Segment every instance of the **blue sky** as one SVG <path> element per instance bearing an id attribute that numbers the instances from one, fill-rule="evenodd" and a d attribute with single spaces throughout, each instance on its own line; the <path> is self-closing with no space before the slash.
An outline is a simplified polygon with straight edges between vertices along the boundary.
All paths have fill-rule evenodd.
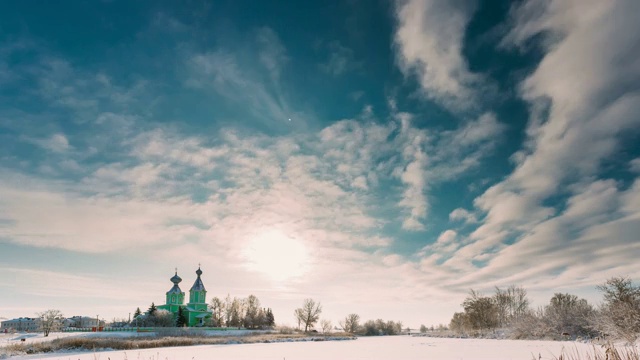
<path id="1" fill-rule="evenodd" d="M 136 308 L 162 302 L 176 266 L 187 291 L 201 262 L 209 297 L 254 294 L 274 310 L 277 322 L 293 324 L 293 309 L 309 296 L 324 303 L 324 317 L 335 321 L 355 311 L 365 318 L 399 319 L 408 325 L 447 323 L 471 287 L 487 293 L 497 286 L 522 285 L 536 304 L 541 305 L 556 291 L 571 292 L 598 303 L 594 286 L 613 276 L 638 275 L 640 219 L 640 32 L 635 18 L 640 4 L 632 0 L 603 1 L 533 0 L 517 2 L 471 1 L 323 1 L 302 3 L 237 1 L 133 2 L 119 1 L 7 2 L 0 4 L 0 272 L 0 317 L 28 316 L 47 308 L 60 308 L 67 316 L 97 314 L 107 319 L 126 316 Z"/>

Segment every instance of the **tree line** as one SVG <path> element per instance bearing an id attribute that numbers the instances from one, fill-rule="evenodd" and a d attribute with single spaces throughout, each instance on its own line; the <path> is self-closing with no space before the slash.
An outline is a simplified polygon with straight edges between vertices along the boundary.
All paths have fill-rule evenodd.
<path id="1" fill-rule="evenodd" d="M 246 298 L 239 298 L 228 295 L 224 300 L 216 297 L 211 300 L 211 308 L 213 312 L 213 317 L 209 319 L 208 326 L 219 327 L 225 326 L 228 327 L 243 327 L 247 329 L 258 329 L 273 328 L 275 325 L 275 318 L 271 308 L 262 308 L 259 299 L 254 295 L 250 295 Z"/>
<path id="2" fill-rule="evenodd" d="M 386 321 L 381 319 L 373 320 L 369 320 L 361 324 L 359 314 L 352 313 L 346 316 L 345 319 L 339 322 L 340 328 L 343 332 L 366 336 L 393 335 L 401 334 L 402 329 L 402 322 Z M 304 328 L 304 332 L 315 331 L 315 324 L 319 322 L 322 332 L 326 333 L 332 330 L 333 325 L 328 319 L 320 320 L 320 315 L 322 311 L 322 305 L 314 300 L 309 298 L 304 300 L 302 307 L 295 309 L 294 314 L 298 322 L 298 330 Z"/>
<path id="3" fill-rule="evenodd" d="M 603 294 L 604 302 L 596 307 L 575 295 L 564 293 L 555 293 L 547 305 L 532 309 L 525 289 L 517 286 L 511 286 L 506 289 L 496 288 L 493 296 L 485 296 L 472 289 L 461 305 L 464 311 L 454 313 L 448 328 L 459 334 L 480 335 L 498 329 L 507 330 L 512 338 L 549 338 L 560 339 L 570 337 L 609 337 L 634 342 L 640 334 L 640 287 L 633 285 L 632 280 L 624 277 L 615 277 L 596 287 Z"/>

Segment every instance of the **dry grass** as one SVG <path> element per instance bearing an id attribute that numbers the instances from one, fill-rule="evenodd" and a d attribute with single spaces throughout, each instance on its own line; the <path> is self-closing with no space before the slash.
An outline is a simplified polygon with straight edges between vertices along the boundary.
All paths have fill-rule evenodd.
<path id="1" fill-rule="evenodd" d="M 636 346 L 615 347 L 613 344 L 609 343 L 598 348 L 594 346 L 592 351 L 585 354 L 581 354 L 576 347 L 573 351 L 564 351 L 558 356 L 553 357 L 554 360 L 640 360 L 640 354 Z M 534 356 L 532 359 L 537 360 L 540 359 Z"/>
<path id="2" fill-rule="evenodd" d="M 304 334 L 250 334 L 234 336 L 207 336 L 203 334 L 191 333 L 180 330 L 172 335 L 162 335 L 139 337 L 124 338 L 106 337 L 102 338 L 94 337 L 69 337 L 56 339 L 46 342 L 26 344 L 13 344 L 0 348 L 0 358 L 23 354 L 33 354 L 75 350 L 82 351 L 121 350 L 126 350 L 199 345 L 243 344 L 254 343 L 264 343 L 298 341 L 319 341 L 356 339 L 350 335 L 317 335 L 311 336 Z"/>

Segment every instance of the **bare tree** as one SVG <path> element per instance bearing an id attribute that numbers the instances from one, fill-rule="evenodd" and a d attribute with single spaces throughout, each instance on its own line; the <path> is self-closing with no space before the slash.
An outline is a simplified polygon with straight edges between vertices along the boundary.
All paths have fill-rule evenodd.
<path id="1" fill-rule="evenodd" d="M 294 313 L 299 323 L 305 325 L 304 331 L 307 332 L 309 328 L 313 328 L 314 324 L 318 321 L 322 308 L 320 302 L 316 303 L 313 299 L 307 298 L 309 299 L 305 299 L 302 307 L 295 310 Z"/>
<path id="2" fill-rule="evenodd" d="M 332 325 L 331 321 L 324 319 L 320 321 L 320 326 L 322 330 L 322 332 L 326 334 L 327 333 L 332 330 Z"/>
<path id="3" fill-rule="evenodd" d="M 507 289 L 503 290 L 497 287 L 496 288 L 493 300 L 496 307 L 498 326 L 508 326 L 517 321 L 527 312 L 529 305 L 529 301 L 527 298 L 527 293 L 524 288 L 511 285 Z"/>
<path id="4" fill-rule="evenodd" d="M 556 336 L 566 333 L 576 336 L 591 335 L 592 331 L 589 327 L 589 322 L 593 315 L 594 310 L 585 299 L 580 299 L 575 295 L 569 294 L 555 293 L 550 300 L 550 304 L 545 308 L 544 317 L 549 328 L 552 329 Z"/>
<path id="5" fill-rule="evenodd" d="M 58 310 L 50 309 L 43 312 L 37 313 L 37 315 L 40 319 L 40 328 L 43 332 L 45 337 L 47 337 L 51 331 L 56 331 L 61 329 L 64 318 L 63 314 Z"/>
<path id="6" fill-rule="evenodd" d="M 618 338 L 624 339 L 631 343 L 636 341 L 640 332 L 640 287 L 633 285 L 630 279 L 622 277 L 615 277 L 607 280 L 605 284 L 598 286 L 597 289 L 603 292 L 605 302 L 602 306 L 596 319 L 595 324 L 596 329 L 605 334 Z"/>
<path id="7" fill-rule="evenodd" d="M 450 322 L 449 327 L 451 330 L 457 333 L 464 333 L 469 327 L 469 322 L 468 317 L 465 313 L 459 312 L 455 312 Z"/>
<path id="8" fill-rule="evenodd" d="M 498 324 L 498 326 L 502 327 L 507 325 L 510 319 L 510 308 L 512 301 L 511 297 L 508 290 L 502 290 L 498 287 L 496 287 L 494 297 L 493 297 L 496 308 Z"/>
<path id="9" fill-rule="evenodd" d="M 549 334 L 553 334 L 556 332 L 550 326 L 545 317 L 545 307 L 539 307 L 535 310 L 531 309 L 527 312 L 519 316 L 518 320 L 514 321 L 511 326 L 512 330 L 513 330 L 512 337 L 516 339 L 527 339 L 531 338 L 538 339 L 549 336 Z"/>
<path id="10" fill-rule="evenodd" d="M 348 333 L 354 333 L 358 331 L 360 318 L 358 314 L 353 313 L 348 315 L 347 316 L 344 320 L 340 322 L 340 326 L 343 330 L 344 331 Z"/>
<path id="11" fill-rule="evenodd" d="M 230 294 L 228 294 L 224 301 L 223 306 L 224 304 L 224 325 L 228 327 L 230 326 L 233 309 L 233 300 L 230 296 Z"/>
<path id="12" fill-rule="evenodd" d="M 497 315 L 497 310 L 493 298 L 489 297 L 485 297 L 471 289 L 470 292 L 470 296 L 465 299 L 462 305 L 464 309 L 471 328 L 477 330 L 488 329 L 495 328 L 498 322 Z"/>
<path id="13" fill-rule="evenodd" d="M 510 296 L 511 300 L 511 307 L 510 311 L 511 321 L 517 321 L 523 316 L 529 312 L 529 307 L 530 303 L 527 297 L 527 291 L 523 287 L 519 287 L 512 285 L 507 290 Z"/>
<path id="14" fill-rule="evenodd" d="M 211 301 L 212 317 L 211 322 L 214 327 L 221 327 L 224 322 L 225 316 L 224 318 L 225 312 L 225 305 L 223 301 L 218 297 L 214 297 Z"/>
<path id="15" fill-rule="evenodd" d="M 262 324 L 259 318 L 260 306 L 260 302 L 258 298 L 254 295 L 249 295 L 249 297 L 244 300 L 245 306 L 245 310 L 243 322 L 244 323 L 244 327 L 248 329 L 252 329 L 257 327 L 262 326 Z"/>
<path id="16" fill-rule="evenodd" d="M 231 326 L 240 328 L 243 324 L 243 318 L 245 306 L 245 300 L 234 297 L 230 304 L 230 308 L 227 308 L 229 320 L 226 326 Z"/>

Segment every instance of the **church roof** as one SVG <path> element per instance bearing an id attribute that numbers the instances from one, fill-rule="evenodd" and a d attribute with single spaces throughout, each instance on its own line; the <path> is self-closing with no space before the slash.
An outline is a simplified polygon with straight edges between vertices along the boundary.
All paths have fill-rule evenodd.
<path id="1" fill-rule="evenodd" d="M 167 293 L 168 294 L 181 294 L 183 293 L 179 287 L 178 285 L 182 280 L 177 274 L 177 268 L 175 274 L 170 280 L 174 285 Z"/>
<path id="2" fill-rule="evenodd" d="M 200 266 L 196 272 L 197 276 L 197 278 L 192 287 L 190 290 L 191 291 L 205 291 L 205 288 L 201 279 L 201 276 L 202 272 L 200 268 Z"/>

